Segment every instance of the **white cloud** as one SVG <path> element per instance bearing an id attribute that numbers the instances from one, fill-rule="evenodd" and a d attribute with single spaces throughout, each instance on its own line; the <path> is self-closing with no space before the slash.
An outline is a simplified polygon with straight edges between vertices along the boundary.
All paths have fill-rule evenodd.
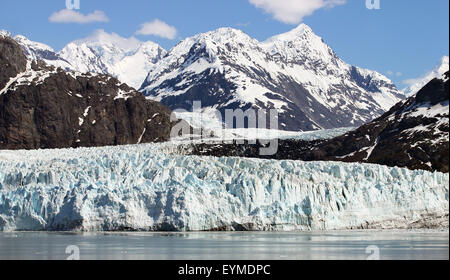
<path id="1" fill-rule="evenodd" d="M 177 33 L 177 29 L 158 19 L 155 19 L 155 20 L 151 22 L 147 22 L 142 24 L 140 29 L 136 32 L 136 34 L 141 35 L 153 35 L 173 40 L 176 37 Z"/>
<path id="2" fill-rule="evenodd" d="M 103 11 L 96 10 L 92 13 L 85 15 L 73 10 L 65 9 L 54 13 L 49 17 L 49 21 L 55 23 L 74 23 L 83 24 L 95 22 L 108 22 L 109 20 Z"/>
<path id="3" fill-rule="evenodd" d="M 267 13 L 272 14 L 274 18 L 284 23 L 291 24 L 297 24 L 301 22 L 305 16 L 309 16 L 315 11 L 322 8 L 331 8 L 338 5 L 342 5 L 346 3 L 346 0 L 249 0 L 250 3 L 259 8 L 264 9 Z"/>

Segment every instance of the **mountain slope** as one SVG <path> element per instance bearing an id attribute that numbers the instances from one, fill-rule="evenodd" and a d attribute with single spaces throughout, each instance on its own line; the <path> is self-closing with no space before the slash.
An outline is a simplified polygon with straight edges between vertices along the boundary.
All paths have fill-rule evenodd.
<path id="1" fill-rule="evenodd" d="M 431 71 L 422 77 L 421 77 L 417 79 L 408 80 L 407 82 L 411 85 L 401 91 L 407 96 L 411 96 L 415 94 L 431 80 L 435 78 L 441 78 L 448 70 L 449 72 L 449 57 L 447 56 L 443 56 L 445 57 L 442 57 L 438 65 Z"/>
<path id="2" fill-rule="evenodd" d="M 4 32 L 0 36 L 0 149 L 26 149 L 84 147 L 142 143 L 169 140 L 172 123 L 170 121 L 170 110 L 161 104 L 145 99 L 143 95 L 130 87 L 107 75 L 70 72 L 27 58 L 19 44 Z"/>
<path id="3" fill-rule="evenodd" d="M 206 109 L 244 109 L 278 109 L 281 130 L 311 130 L 361 125 L 381 115 L 404 97 L 389 79 L 375 72 L 351 66 L 342 61 L 308 26 L 303 24 L 290 32 L 276 36 L 264 42 L 253 39 L 241 31 L 229 28 L 223 28 L 186 39 L 173 48 L 166 57 L 160 60 L 149 74 L 141 89 L 149 98 L 157 100 L 173 109 L 191 109 L 193 101 L 199 100 Z"/>
<path id="4" fill-rule="evenodd" d="M 335 161 L 372 163 L 390 166 L 407 167 L 411 169 L 420 169 L 434 171 L 449 172 L 449 81 L 447 72 L 445 78 L 432 80 L 415 95 L 397 104 L 383 116 L 344 135 L 328 140 L 307 141 L 295 140 L 279 140 L 278 151 L 276 155 L 269 157 L 259 156 L 259 150 L 260 146 L 256 145 L 219 144 L 215 143 L 198 145 L 191 149 L 191 153 L 197 155 L 228 156 L 237 156 L 314 161 Z"/>
<path id="5" fill-rule="evenodd" d="M 28 58 L 35 60 L 37 59 L 42 60 L 48 64 L 68 70 L 84 73 L 93 73 L 110 75 L 134 88 L 139 88 L 147 75 L 157 61 L 161 59 L 167 52 L 158 45 L 152 42 L 141 42 L 133 38 L 126 39 L 114 34 L 107 33 L 102 30 L 97 30 L 93 35 L 87 38 L 75 41 L 70 43 L 59 52 L 55 52 L 52 48 L 42 43 L 34 42 L 20 35 L 13 38 L 20 44 Z"/>
<path id="6" fill-rule="evenodd" d="M 62 57 L 49 46 L 44 44 L 32 41 L 22 35 L 14 36 L 14 39 L 22 48 L 24 52 L 28 59 L 35 60 L 41 60 L 47 64 L 52 65 L 56 67 L 60 67 L 65 70 L 71 70 L 69 69 L 75 70 L 70 63 Z"/>
<path id="7" fill-rule="evenodd" d="M 449 71 L 444 79 L 434 79 L 427 84 L 415 95 L 393 107 L 390 111 L 380 118 L 354 131 L 318 147 L 319 150 L 326 151 L 325 159 L 334 160 L 338 159 L 349 162 L 365 162 L 382 164 L 392 166 L 408 167 L 413 169 L 436 170 L 449 173 L 449 82 L 448 77 Z"/>
<path id="8" fill-rule="evenodd" d="M 164 56 L 167 52 L 158 45 L 152 42 L 141 42 L 135 39 L 124 39 L 113 33 L 112 35 L 100 30 L 90 37 L 85 39 L 75 41 L 67 45 L 60 53 L 61 57 L 71 62 L 75 70 L 82 72 L 87 72 L 108 74 L 118 78 L 121 81 L 135 88 L 139 88 L 145 79 L 146 75 L 153 68 L 154 64 Z"/>

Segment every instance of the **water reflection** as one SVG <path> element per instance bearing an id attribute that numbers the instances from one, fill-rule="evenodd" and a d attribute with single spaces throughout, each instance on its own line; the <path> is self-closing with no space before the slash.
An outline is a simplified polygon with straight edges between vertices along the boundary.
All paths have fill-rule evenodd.
<path id="1" fill-rule="evenodd" d="M 272 233 L 232 233 L 228 232 L 188 233 L 48 233 L 41 232 L 33 233 L 0 233 L 0 259 L 67 259 L 66 248 L 70 245 L 76 245 L 80 250 L 80 258 L 89 260 L 93 259 L 158 260 L 210 260 L 233 259 L 244 260 L 248 259 L 259 260 L 285 259 L 289 260 L 330 259 L 365 259 L 369 256 L 366 252 L 367 246 L 376 246 L 380 251 L 380 259 L 449 259 L 449 236 L 448 231 L 346 231 L 342 232 L 306 232 Z"/>

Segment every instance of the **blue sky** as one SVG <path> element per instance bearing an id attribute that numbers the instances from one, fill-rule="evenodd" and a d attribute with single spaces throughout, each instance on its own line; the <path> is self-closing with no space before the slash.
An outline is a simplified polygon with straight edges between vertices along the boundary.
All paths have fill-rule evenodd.
<path id="1" fill-rule="evenodd" d="M 449 0 L 380 0 L 380 10 L 366 8 L 366 0 L 189 0 L 139 0 L 121 1 L 99 0 L 80 0 L 80 10 L 73 10 L 84 15 L 90 14 L 97 10 L 100 14 L 93 15 L 83 23 L 61 23 L 61 17 L 50 20 L 50 16 L 66 8 L 66 0 L 52 0 L 40 1 L 16 0 L 14 1 L 2 1 L 0 13 L 0 29 L 6 29 L 15 35 L 22 34 L 35 41 L 43 42 L 58 50 L 71 41 L 88 36 L 98 29 L 103 29 L 107 32 L 114 32 L 124 37 L 134 36 L 143 41 L 151 40 L 169 49 L 184 38 L 221 27 L 232 27 L 241 29 L 251 36 L 259 40 L 263 40 L 273 35 L 288 31 L 301 22 L 306 23 L 333 48 L 342 59 L 351 64 L 375 70 L 388 76 L 401 88 L 402 81 L 420 76 L 432 69 L 442 56 L 449 54 Z M 167 24 L 165 31 L 172 30 L 171 35 L 139 35 L 135 33 L 146 23 L 153 22 L 156 18 Z M 163 38 L 159 36 L 170 37 L 174 39 Z M 147 28 L 156 27 L 152 25 Z"/>

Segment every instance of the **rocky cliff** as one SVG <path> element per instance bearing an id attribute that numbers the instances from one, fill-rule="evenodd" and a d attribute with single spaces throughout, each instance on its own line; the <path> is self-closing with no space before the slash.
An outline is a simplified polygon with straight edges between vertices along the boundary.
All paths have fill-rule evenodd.
<path id="1" fill-rule="evenodd" d="M 171 110 L 157 102 L 146 100 L 143 95 L 132 88 L 107 75 L 98 75 L 69 72 L 47 65 L 41 61 L 28 59 L 17 42 L 10 37 L 3 34 L 0 38 L 0 149 L 29 149 L 52 148 L 85 147 L 113 145 L 133 144 L 168 140 L 172 125 L 170 121 Z"/>

